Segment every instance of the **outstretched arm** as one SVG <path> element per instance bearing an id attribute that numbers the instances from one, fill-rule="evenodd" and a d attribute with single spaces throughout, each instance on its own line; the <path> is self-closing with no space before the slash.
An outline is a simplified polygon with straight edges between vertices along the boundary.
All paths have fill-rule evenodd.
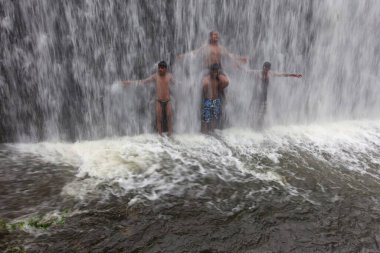
<path id="1" fill-rule="evenodd" d="M 301 78 L 302 76 L 302 74 L 296 74 L 288 73 L 284 73 L 272 72 L 271 70 L 270 74 L 275 77 L 292 77 Z"/>
<path id="2" fill-rule="evenodd" d="M 200 48 L 186 52 L 182 54 L 178 54 L 176 57 L 178 58 L 176 59 L 182 59 L 187 55 L 192 54 L 196 55 L 200 53 L 201 51 L 205 49 L 206 46 L 201 46 Z"/>
<path id="3" fill-rule="evenodd" d="M 245 70 L 250 73 L 258 74 L 262 72 L 262 70 L 251 69 L 247 69 L 249 70 Z"/>
<path id="4" fill-rule="evenodd" d="M 246 64 L 248 61 L 248 57 L 246 56 L 242 56 L 234 54 L 228 51 L 226 48 L 222 47 L 222 55 L 227 57 L 234 62 L 239 66 L 242 64 Z"/>
<path id="5" fill-rule="evenodd" d="M 121 82 L 125 85 L 127 85 L 135 84 L 140 85 L 145 84 L 151 82 L 153 82 L 155 78 L 155 75 L 153 75 L 145 79 L 141 80 L 125 80 Z"/>

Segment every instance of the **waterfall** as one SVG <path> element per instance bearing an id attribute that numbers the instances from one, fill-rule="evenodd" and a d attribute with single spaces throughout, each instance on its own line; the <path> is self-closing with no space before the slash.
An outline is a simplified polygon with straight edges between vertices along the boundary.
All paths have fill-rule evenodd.
<path id="1" fill-rule="evenodd" d="M 162 1 L 136 0 L 123 1 L 101 0 L 84 1 L 66 0 L 55 2 L 47 0 L 0 0 L 0 142 L 20 141 L 63 140 L 73 141 L 153 132 L 154 110 L 154 85 L 122 87 L 118 80 L 141 79 L 152 74 L 160 60 L 166 60 L 179 82 L 172 89 L 174 109 L 174 130 L 178 133 L 200 131 L 200 82 L 203 71 L 196 57 L 190 55 L 180 62 L 176 59 L 176 55 L 199 47 L 207 43 L 209 32 L 214 30 L 220 32 L 221 42 L 231 53 L 250 57 L 249 64 L 236 68 L 227 61 L 223 67 L 230 80 L 226 95 L 226 127 L 253 127 L 258 116 L 256 99 L 258 82 L 245 69 L 260 69 L 264 61 L 271 61 L 273 71 L 303 73 L 303 79 L 279 78 L 271 80 L 268 96 L 268 111 L 267 120 L 269 125 L 292 124 L 350 119 L 375 119 L 380 117 L 380 85 L 379 70 L 380 48 L 380 3 L 376 0 L 320 0 L 255 1 L 221 0 Z"/>

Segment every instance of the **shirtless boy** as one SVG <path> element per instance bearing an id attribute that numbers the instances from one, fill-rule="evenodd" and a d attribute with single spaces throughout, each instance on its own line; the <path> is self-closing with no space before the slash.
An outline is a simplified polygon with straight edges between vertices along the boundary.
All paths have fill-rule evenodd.
<path id="1" fill-rule="evenodd" d="M 224 79 L 220 79 L 220 65 L 216 64 L 212 64 L 209 69 L 209 74 L 203 78 L 202 83 L 202 107 L 201 132 L 206 133 L 215 129 L 218 121 L 220 118 L 222 113 L 221 109 L 221 105 L 220 92 L 229 85 L 228 80 Z"/>
<path id="2" fill-rule="evenodd" d="M 267 105 L 267 97 L 268 93 L 269 81 L 270 77 L 292 77 L 301 78 L 303 74 L 298 74 L 282 73 L 271 71 L 271 63 L 266 61 L 263 65 L 263 69 L 261 70 L 249 70 L 249 72 L 254 73 L 257 79 L 261 80 L 261 85 L 260 102 L 259 100 L 260 107 L 260 111 L 259 122 L 260 126 L 262 126 L 264 117 L 266 113 Z"/>
<path id="3" fill-rule="evenodd" d="M 168 135 L 170 136 L 172 133 L 172 108 L 170 100 L 170 84 L 174 84 L 174 79 L 172 74 L 168 72 L 167 68 L 168 68 L 166 61 L 161 61 L 158 65 L 158 71 L 151 76 L 143 80 L 130 80 L 132 81 L 126 80 L 122 82 L 126 85 L 129 85 L 135 83 L 139 85 L 150 83 L 156 83 L 156 127 L 159 134 L 162 135 L 163 130 L 162 121 L 166 118 L 168 126 Z"/>

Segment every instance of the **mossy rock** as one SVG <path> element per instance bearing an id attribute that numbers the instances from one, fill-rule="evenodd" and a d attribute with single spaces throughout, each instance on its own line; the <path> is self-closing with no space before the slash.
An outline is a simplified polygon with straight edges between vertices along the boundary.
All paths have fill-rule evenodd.
<path id="1" fill-rule="evenodd" d="M 28 225 L 31 227 L 39 229 L 46 229 L 55 224 L 57 224 L 57 221 L 61 219 L 56 218 L 52 218 L 47 220 L 42 219 L 44 218 L 38 217 L 32 217 L 27 221 L 27 225 Z"/>
<path id="2" fill-rule="evenodd" d="M 67 216 L 69 212 L 69 210 L 65 210 L 62 214 L 61 216 L 55 216 L 47 218 L 45 217 L 33 217 L 29 219 L 26 223 L 28 226 L 39 229 L 47 229 L 52 226 L 57 225 L 63 225 Z"/>
<path id="3" fill-rule="evenodd" d="M 0 219 L 0 235 L 8 234 L 9 232 L 7 226 L 7 224 L 4 220 Z"/>
<path id="4" fill-rule="evenodd" d="M 22 247 L 14 247 L 9 251 L 7 252 L 11 253 L 26 253 L 26 250 Z"/>
<path id="5" fill-rule="evenodd" d="M 68 209 L 65 209 L 60 216 L 56 216 L 46 217 L 38 216 L 30 217 L 29 219 L 17 222 L 12 223 L 8 223 L 4 220 L 0 219 L 0 235 L 5 234 L 16 231 L 17 230 L 24 230 L 25 228 L 42 229 L 47 229 L 52 226 L 59 225 L 63 225 L 65 222 L 66 218 L 70 212 L 72 210 Z"/>
<path id="6" fill-rule="evenodd" d="M 20 222 L 9 224 L 8 223 L 7 227 L 9 231 L 22 230 L 25 226 L 25 222 L 22 221 Z"/>

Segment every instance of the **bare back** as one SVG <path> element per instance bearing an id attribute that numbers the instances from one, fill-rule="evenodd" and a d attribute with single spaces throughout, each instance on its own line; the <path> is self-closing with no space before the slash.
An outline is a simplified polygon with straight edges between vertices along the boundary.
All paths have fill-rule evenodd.
<path id="1" fill-rule="evenodd" d="M 213 99 L 217 99 L 219 96 L 220 84 L 220 80 L 216 79 L 212 79 L 209 74 L 208 76 L 204 77 L 203 81 L 202 79 L 203 89 L 203 96 L 204 98 Z"/>

